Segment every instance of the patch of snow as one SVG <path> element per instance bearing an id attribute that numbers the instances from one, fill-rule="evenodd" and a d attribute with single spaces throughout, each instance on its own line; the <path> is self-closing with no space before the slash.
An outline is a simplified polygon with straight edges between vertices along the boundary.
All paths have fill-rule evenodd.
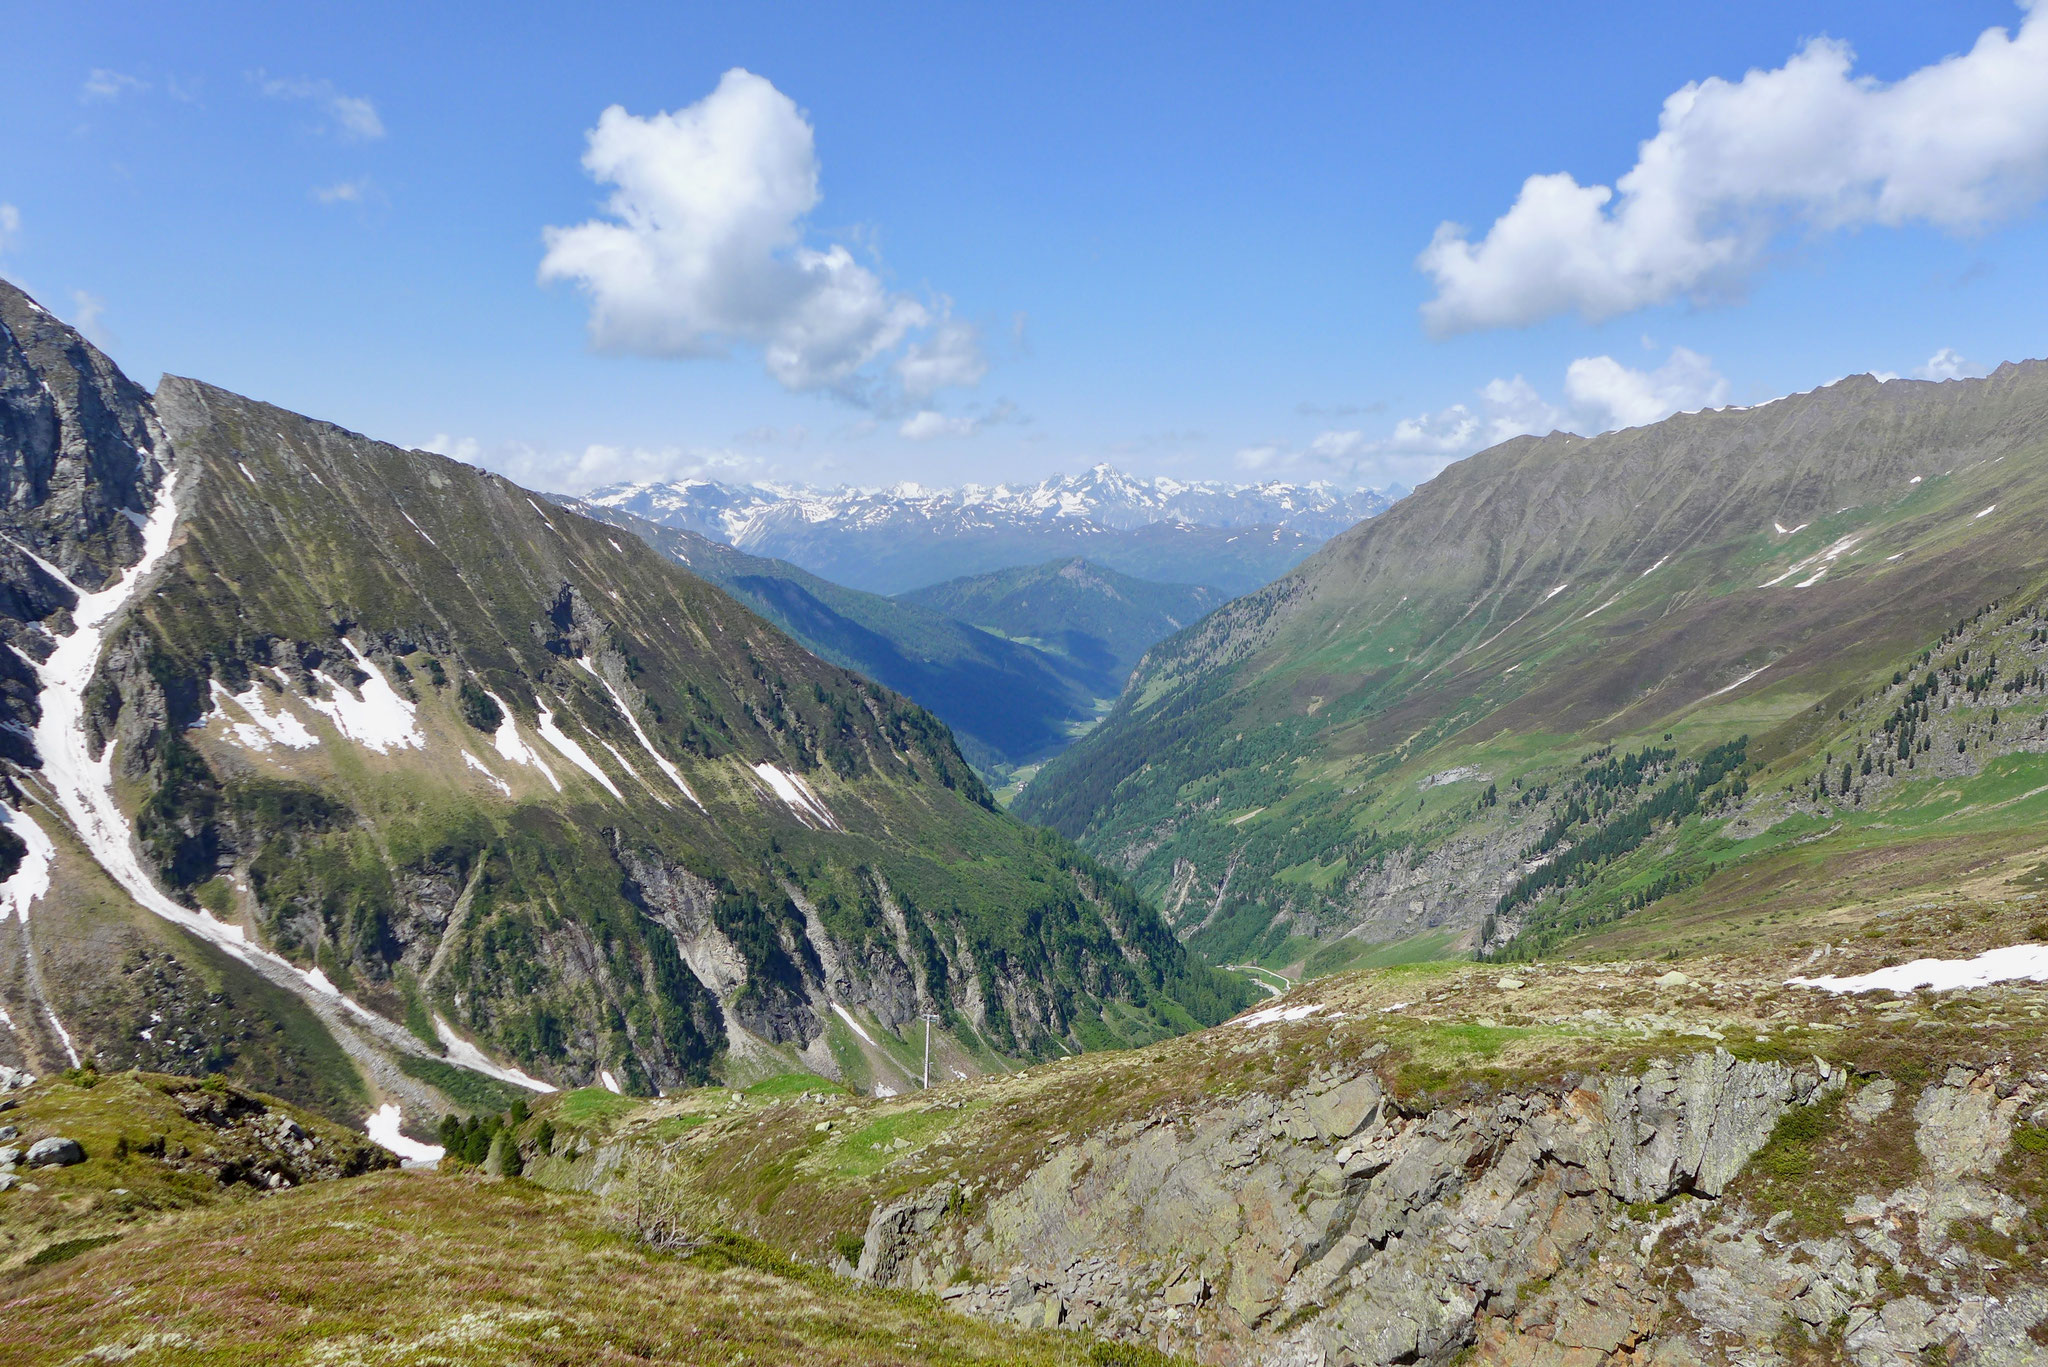
<path id="1" fill-rule="evenodd" d="M 1578 620 L 1583 621 L 1613 605 L 1620 600 L 1621 595 L 1617 595 L 1585 614 Z"/>
<path id="2" fill-rule="evenodd" d="M 494 744 L 501 757 L 512 763 L 527 765 L 539 769 L 556 791 L 561 791 L 561 784 L 542 758 L 520 738 L 514 713 L 495 693 L 484 690 L 501 711 L 501 722 L 494 736 Z"/>
<path id="3" fill-rule="evenodd" d="M 552 531 L 556 530 L 540 507 L 531 497 L 526 500 L 529 504 L 540 517 L 544 524 Z"/>
<path id="4" fill-rule="evenodd" d="M 1861 534 L 1852 534 L 1838 540 L 1825 549 L 1799 561 L 1786 571 L 1758 586 L 1766 588 L 1775 586 L 1786 580 L 1820 567 L 1820 573 L 1815 573 L 1795 587 L 1806 587 L 1818 581 L 1832 562 L 1854 548 L 1862 538 Z"/>
<path id="5" fill-rule="evenodd" d="M 651 782 L 634 769 L 621 752 L 610 741 L 600 739 L 600 743 L 620 765 L 629 777 L 646 787 L 651 797 L 660 805 L 667 807 L 671 805 L 654 786 Z"/>
<path id="6" fill-rule="evenodd" d="M 1412 1003 L 1404 1001 L 1394 1003 L 1378 1008 L 1380 1014 L 1384 1014 L 1402 1011 L 1409 1007 Z"/>
<path id="7" fill-rule="evenodd" d="M 267 751 L 273 743 L 294 749 L 310 748 L 319 744 L 319 740 L 296 715 L 281 708 L 274 714 L 267 708 L 262 686 L 253 679 L 243 694 L 230 694 L 218 680 L 209 680 L 214 703 L 213 715 L 226 718 L 223 702 L 232 702 L 252 720 L 245 723 L 230 722 L 227 729 L 244 748 L 260 752 Z"/>
<path id="8" fill-rule="evenodd" d="M 18 921 L 26 923 L 31 904 L 51 887 L 50 871 L 55 847 L 42 827 L 23 811 L 15 811 L 0 805 L 0 822 L 15 832 L 27 848 L 19 867 L 0 887 L 0 909 L 11 907 Z M 71 1037 L 48 1003 L 43 1002 L 45 1015 L 63 1045 L 73 1067 L 81 1062 Z M 33 968 L 32 952 L 24 936 L 24 949 Z M 17 1029 L 11 1018 L 0 1012 L 10 1029 Z"/>
<path id="9" fill-rule="evenodd" d="M 1298 1021 L 1324 1009 L 1324 1003 L 1308 1003 L 1289 1007 L 1275 1006 L 1258 1009 L 1238 1018 L 1238 1023 L 1247 1028 L 1252 1028 L 1269 1023 Z"/>
<path id="10" fill-rule="evenodd" d="M 341 993 L 318 966 L 303 971 L 302 975 L 308 984 L 323 995 L 333 997 L 339 997 Z"/>
<path id="11" fill-rule="evenodd" d="M 236 463 L 238 468 L 252 484 L 260 487 L 260 483 L 244 463 L 237 461 Z"/>
<path id="12" fill-rule="evenodd" d="M 616 552 L 624 554 L 623 549 L 615 539 L 606 538 Z"/>
<path id="13" fill-rule="evenodd" d="M 613 702 L 648 755 L 684 795 L 702 811 L 703 807 L 677 767 L 654 748 L 639 720 L 618 689 L 583 657 L 579 656 L 576 661 L 605 687 Z"/>
<path id="14" fill-rule="evenodd" d="M 900 1094 L 894 1088 L 882 1083 L 876 1083 L 873 1094 L 876 1098 L 883 1099 L 894 1097 Z"/>
<path id="15" fill-rule="evenodd" d="M 1646 577 L 1662 567 L 1670 557 L 1668 555 L 1661 558 L 1642 573 L 1638 578 Z"/>
<path id="16" fill-rule="evenodd" d="M 73 1039 L 51 1007 L 45 1001 L 44 1012 L 47 1020 L 59 1038 L 70 1061 L 73 1068 L 81 1066 L 81 1059 L 76 1050 Z"/>
<path id="17" fill-rule="evenodd" d="M 1909 484 L 1917 484 L 1922 482 L 1922 477 L 1917 475 L 1909 478 Z"/>
<path id="18" fill-rule="evenodd" d="M 600 1084 L 609 1092 L 622 1095 L 622 1089 L 615 1077 L 609 1070 L 600 1069 L 599 1076 Z"/>
<path id="19" fill-rule="evenodd" d="M 400 509 L 401 516 L 427 541 L 429 545 L 434 546 L 438 549 L 438 545 L 430 535 L 408 514 L 404 510 Z"/>
<path id="20" fill-rule="evenodd" d="M 511 786 L 498 777 L 473 755 L 464 749 L 463 757 L 467 767 L 481 774 L 485 780 L 500 790 L 503 795 L 509 798 L 512 794 Z"/>
<path id="21" fill-rule="evenodd" d="M 1981 987 L 2009 981 L 2048 982 L 2048 945 L 2024 944 L 1989 950 L 1967 960 L 1921 959 L 1856 976 L 1844 977 L 1788 978 L 1788 985 L 1805 986 L 1839 994 L 1886 990 L 1904 994 L 1922 988 L 1943 991 Z"/>
<path id="22" fill-rule="evenodd" d="M 401 1132 L 402 1110 L 398 1104 L 387 1103 L 365 1117 L 365 1134 L 375 1143 L 400 1157 L 405 1166 L 431 1166 L 437 1164 L 446 1154 L 441 1146 L 423 1144 L 407 1137 Z"/>
<path id="23" fill-rule="evenodd" d="M 1547 602 L 1550 599 L 1569 588 L 1569 583 L 1558 585 L 1545 594 L 1541 601 Z"/>
<path id="24" fill-rule="evenodd" d="M 115 884 L 146 909 L 193 932 L 245 962 L 261 952 L 249 945 L 242 929 L 176 903 L 159 891 L 138 860 L 126 817 L 120 810 L 112 792 L 111 771 L 114 746 L 108 745 L 94 760 L 84 724 L 84 691 L 96 669 L 106 628 L 166 555 L 176 520 L 175 471 L 160 486 L 143 534 L 143 555 L 115 582 L 97 593 L 81 595 L 73 611 L 73 631 L 59 640 L 49 657 L 35 667 L 40 685 L 41 718 L 33 733 L 45 778 L 81 840 Z"/>
<path id="25" fill-rule="evenodd" d="M 31 904 L 49 890 L 51 884 L 50 871 L 54 856 L 54 845 L 43 828 L 24 811 L 15 811 L 0 804 L 0 821 L 20 839 L 27 848 L 20 865 L 0 887 L 0 920 L 9 909 L 18 921 L 27 922 Z"/>
<path id="26" fill-rule="evenodd" d="M 1886 562 L 1889 563 L 1897 560 L 1903 557 L 1905 553 L 1902 552 L 1886 557 Z"/>
<path id="27" fill-rule="evenodd" d="M 1772 666 L 1768 664 L 1742 676 L 1732 683 L 1707 695 L 1709 698 L 1718 696 L 1730 692 L 1762 674 Z"/>
<path id="28" fill-rule="evenodd" d="M 1978 520 L 1990 514 L 1995 511 L 1997 505 L 1995 504 L 1988 506 L 1975 515 L 1972 520 Z"/>
<path id="29" fill-rule="evenodd" d="M 808 783 L 800 776 L 789 773 L 772 764 L 758 763 L 753 766 L 753 773 L 770 787 L 803 823 L 833 830 L 843 829 Z"/>
<path id="30" fill-rule="evenodd" d="M 379 667 L 346 638 L 341 642 L 366 676 L 358 698 L 324 671 L 316 671 L 316 676 L 331 686 L 334 695 L 328 699 L 308 699 L 305 705 L 329 717 L 344 736 L 381 755 L 403 748 L 425 748 L 425 737 L 415 722 L 415 706 L 397 693 Z"/>
<path id="31" fill-rule="evenodd" d="M 557 751 L 591 776 L 617 800 L 624 802 L 623 796 L 611 779 L 595 762 L 577 741 L 562 731 L 554 722 L 554 715 L 548 708 L 538 708 L 537 732 Z"/>
<path id="32" fill-rule="evenodd" d="M 558 1089 L 551 1085 L 527 1075 L 523 1071 L 494 1063 L 475 1045 L 459 1036 L 442 1016 L 435 1012 L 433 1018 L 436 1034 L 444 1047 L 448 1059 L 455 1064 L 507 1083 L 540 1093 L 550 1093 Z"/>
<path id="33" fill-rule="evenodd" d="M 832 1009 L 861 1039 L 871 1046 L 878 1047 L 875 1041 L 868 1033 L 861 1024 L 844 1006 L 837 1002 L 832 1002 Z"/>

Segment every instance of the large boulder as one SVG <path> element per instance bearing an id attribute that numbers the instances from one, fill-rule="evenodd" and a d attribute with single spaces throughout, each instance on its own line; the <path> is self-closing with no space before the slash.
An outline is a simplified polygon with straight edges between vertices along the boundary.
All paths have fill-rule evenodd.
<path id="1" fill-rule="evenodd" d="M 74 1140 L 67 1137 L 53 1136 L 38 1141 L 30 1146 L 25 1157 L 25 1164 L 30 1167 L 58 1167 L 74 1165 L 85 1161 L 86 1156 L 81 1146 Z"/>

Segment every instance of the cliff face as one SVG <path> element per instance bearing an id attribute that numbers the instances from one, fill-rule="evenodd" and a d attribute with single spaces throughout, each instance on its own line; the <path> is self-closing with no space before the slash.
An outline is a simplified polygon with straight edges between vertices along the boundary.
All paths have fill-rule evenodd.
<path id="1" fill-rule="evenodd" d="M 587 1136 L 528 1167 L 540 1181 L 659 1197 L 672 1229 L 735 1226 L 827 1261 L 870 1284 L 927 1291 L 964 1314 L 1151 1345 L 1215 1364 L 1592 1363 L 1879 1363 L 2036 1361 L 2048 1334 L 2048 1287 L 2030 1250 L 2048 1238 L 2048 1064 L 2038 1036 L 2039 989 L 1999 989 L 1944 1005 L 1841 997 L 1787 986 L 1763 964 L 1713 964 L 1711 979 L 1645 964 L 1406 970 L 1323 981 L 1213 1030 L 1128 1055 L 1044 1066 L 1018 1078 L 976 1080 L 906 1102 L 661 1103 L 608 1134 Z M 686 1128 L 664 1106 L 699 1108 Z M 773 1181 L 733 1169 L 741 1154 Z"/>
<path id="2" fill-rule="evenodd" d="M 1957 1221 L 2004 1227 L 2026 1214 L 2023 1200 L 1993 1184 L 2019 1116 L 2042 1117 L 2040 1081 L 1958 1067 L 1911 1097 L 1881 1077 L 1856 1086 L 1848 1124 L 1908 1128 L 1928 1167 L 1913 1183 L 1857 1191 L 1839 1228 L 1816 1237 L 1719 1201 L 1789 1115 L 1839 1102 L 1853 1079 L 1844 1068 L 1741 1062 L 1720 1051 L 1591 1079 L 1565 1093 L 1520 1094 L 1417 1114 L 1391 1103 L 1373 1077 L 1323 1078 L 1288 1098 L 1260 1097 L 1181 1119 L 1137 1122 L 1068 1146 L 964 1229 L 943 1215 L 960 1193 L 944 1187 L 878 1208 L 868 1226 L 858 1272 L 875 1283 L 936 1291 L 958 1310 L 1032 1325 L 1065 1323 L 1178 1348 L 1215 1363 L 1379 1364 L 1444 1360 L 1473 1347 L 1486 1362 L 1723 1361 L 1716 1344 L 1834 1336 L 1853 1362 L 1892 1362 L 1936 1347 L 1990 1362 L 2048 1317 L 2048 1289 L 1964 1272 L 1975 1258 Z M 1911 1268 L 1926 1289 L 1885 1302 L 1879 1288 Z M 993 1270 L 988 1282 L 952 1283 L 954 1265 Z"/>

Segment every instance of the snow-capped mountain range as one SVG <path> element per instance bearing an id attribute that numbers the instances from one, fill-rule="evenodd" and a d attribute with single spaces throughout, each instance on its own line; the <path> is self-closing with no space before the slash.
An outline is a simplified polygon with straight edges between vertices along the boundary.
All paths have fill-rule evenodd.
<path id="1" fill-rule="evenodd" d="M 1321 482 L 1235 484 L 1132 476 L 1104 464 L 1076 476 L 1058 475 L 1031 485 L 971 484 L 948 490 L 907 483 L 885 488 L 820 489 L 776 484 L 733 485 L 704 480 L 620 484 L 594 491 L 584 501 L 713 538 L 754 554 L 782 558 L 830 579 L 878 592 L 897 592 L 959 576 L 1081 553 L 1138 578 L 1209 584 L 1238 593 L 1281 574 L 1330 537 L 1390 506 L 1406 489 L 1350 491 Z"/>

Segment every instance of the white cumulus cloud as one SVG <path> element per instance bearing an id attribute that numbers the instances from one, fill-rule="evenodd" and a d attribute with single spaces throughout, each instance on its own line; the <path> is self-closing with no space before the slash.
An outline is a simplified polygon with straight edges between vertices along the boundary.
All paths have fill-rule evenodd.
<path id="1" fill-rule="evenodd" d="M 273 78 L 258 70 L 252 77 L 263 94 L 272 98 L 306 101 L 319 108 L 325 117 L 324 129 L 347 141 L 372 141 L 382 138 L 386 131 L 374 103 L 369 98 L 344 94 L 329 79 Z"/>
<path id="2" fill-rule="evenodd" d="M 1588 435 L 1656 422 L 1675 413 L 1725 405 L 1730 387 L 1706 357 L 1676 346 L 1661 366 L 1647 370 L 1630 367 L 1607 355 L 1579 358 L 1566 367 L 1561 401 L 1553 402 L 1523 375 L 1492 379 L 1469 400 L 1399 419 L 1388 432 L 1377 436 L 1358 428 L 1321 431 L 1299 449 L 1272 443 L 1239 450 L 1235 460 L 1242 469 L 1266 471 L 1295 468 L 1345 482 L 1379 484 L 1391 479 L 1412 484 L 1432 476 L 1450 462 L 1516 437 L 1562 430 Z"/>
<path id="3" fill-rule="evenodd" d="M 1460 225 L 1444 223 L 1417 261 L 1437 290 L 1421 312 L 1436 335 L 1523 325 L 1573 310 L 1596 321 L 1683 296 L 1710 298 L 1735 292 L 1760 268 L 1770 244 L 1789 227 L 1820 233 L 1859 226 L 1925 223 L 1952 232 L 1975 230 L 2024 208 L 2048 193 L 2048 5 L 2029 1 L 2018 29 L 1988 28 L 1968 52 L 1928 65 L 1891 84 L 1853 73 L 1854 52 L 1840 40 L 1816 38 L 1777 69 L 1690 83 L 1665 100 L 1656 135 L 1640 145 L 1637 163 L 1612 186 L 1582 184 L 1566 172 L 1529 176 L 1513 206 L 1476 242 Z"/>
<path id="4" fill-rule="evenodd" d="M 137 77 L 105 68 L 93 68 L 81 86 L 80 98 L 88 102 L 116 100 L 127 94 L 140 94 L 149 91 L 149 84 Z"/>
<path id="5" fill-rule="evenodd" d="M 353 179 L 340 181 L 326 186 L 315 187 L 310 193 L 315 202 L 325 205 L 348 204 L 360 204 L 370 195 L 373 185 L 369 176 L 364 176 Z"/>
<path id="6" fill-rule="evenodd" d="M 1941 381 L 1981 376 L 1984 372 L 1981 368 L 1973 365 L 1952 348 L 1945 347 L 1938 350 L 1913 373 L 1918 379 Z"/>
<path id="7" fill-rule="evenodd" d="M 861 390 L 870 366 L 894 354 L 899 384 L 913 397 L 978 381 L 985 369 L 974 330 L 947 317 L 943 300 L 934 309 L 890 289 L 842 245 L 815 248 L 805 241 L 805 218 L 821 199 L 812 125 L 794 102 L 759 75 L 733 68 L 706 98 L 682 110 L 639 117 L 616 105 L 606 109 L 589 135 L 582 166 L 595 180 L 611 186 L 604 219 L 545 229 L 541 281 L 573 281 L 590 297 L 590 341 L 601 351 L 688 357 L 724 354 L 734 343 L 759 347 L 770 375 L 791 390 L 831 389 L 850 396 Z"/>
<path id="8" fill-rule="evenodd" d="M 900 425 L 899 434 L 907 439 L 923 441 L 941 437 L 962 437 L 972 435 L 978 425 L 972 417 L 943 414 L 929 409 L 918 411 Z"/>
<path id="9" fill-rule="evenodd" d="M 911 343 L 896 363 L 895 370 L 906 393 L 921 398 L 943 389 L 973 387 L 986 373 L 988 366 L 980 346 L 978 330 L 965 322 L 948 318 L 932 329 L 929 336 Z"/>
<path id="10" fill-rule="evenodd" d="M 419 448 L 500 473 L 521 485 L 546 492 L 577 494 L 611 483 L 641 480 L 703 478 L 736 483 L 771 473 L 773 466 L 758 456 L 723 448 L 621 446 L 594 442 L 578 448 L 547 448 L 516 440 L 488 446 L 473 437 L 438 433 Z"/>
<path id="11" fill-rule="evenodd" d="M 113 347 L 117 340 L 105 326 L 104 319 L 106 304 L 103 298 L 80 289 L 71 291 L 74 305 L 73 322 L 78 331 L 104 351 Z"/>
<path id="12" fill-rule="evenodd" d="M 1682 347 L 1674 347 L 1666 363 L 1652 371 L 1633 369 L 1605 355 L 1574 360 L 1567 369 L 1564 393 L 1578 430 L 1600 431 L 1651 424 L 1676 412 L 1721 406 L 1727 402 L 1729 386 L 1707 358 Z"/>

